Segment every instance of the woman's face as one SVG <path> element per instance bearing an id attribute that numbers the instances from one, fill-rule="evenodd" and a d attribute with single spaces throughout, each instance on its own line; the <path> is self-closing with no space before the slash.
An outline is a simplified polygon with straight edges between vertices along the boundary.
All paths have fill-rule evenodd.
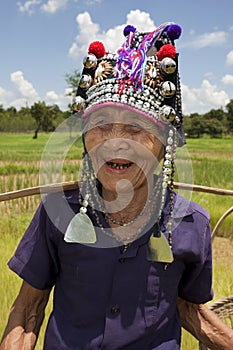
<path id="1" fill-rule="evenodd" d="M 134 190 L 144 185 L 148 186 L 147 180 L 152 179 L 154 171 L 163 156 L 163 142 L 162 131 L 152 121 L 129 110 L 118 107 L 111 107 L 107 106 L 99 109 L 91 114 L 86 124 L 85 131 L 85 143 L 86 149 L 90 156 L 92 161 L 95 173 L 105 190 L 114 191 L 127 190 L 128 185 L 133 186 Z"/>

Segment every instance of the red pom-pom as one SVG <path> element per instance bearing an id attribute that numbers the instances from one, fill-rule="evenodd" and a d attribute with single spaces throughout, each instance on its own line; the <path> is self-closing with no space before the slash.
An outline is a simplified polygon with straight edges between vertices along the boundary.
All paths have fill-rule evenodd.
<path id="1" fill-rule="evenodd" d="M 160 61 L 164 58 L 166 57 L 173 58 L 174 58 L 176 54 L 176 50 L 174 46 L 170 44 L 165 44 L 165 45 L 160 48 L 160 49 L 157 53 L 158 60 Z"/>
<path id="2" fill-rule="evenodd" d="M 99 58 L 103 57 L 106 53 L 105 47 L 104 46 L 102 42 L 96 41 L 94 42 L 92 42 L 89 47 L 88 52 L 89 54 L 93 54 L 98 58 Z"/>

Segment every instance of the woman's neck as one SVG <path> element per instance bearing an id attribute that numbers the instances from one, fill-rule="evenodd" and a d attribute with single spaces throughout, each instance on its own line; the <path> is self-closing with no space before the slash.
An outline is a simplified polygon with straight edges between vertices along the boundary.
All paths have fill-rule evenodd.
<path id="1" fill-rule="evenodd" d="M 152 182 L 149 187 L 148 184 L 141 186 L 137 188 L 129 188 L 128 190 L 116 192 L 109 191 L 102 187 L 102 194 L 104 201 L 105 199 L 105 204 L 106 212 L 110 214 L 114 218 L 120 221 L 126 222 L 131 220 L 141 213 L 147 202 L 150 194 L 152 190 Z"/>

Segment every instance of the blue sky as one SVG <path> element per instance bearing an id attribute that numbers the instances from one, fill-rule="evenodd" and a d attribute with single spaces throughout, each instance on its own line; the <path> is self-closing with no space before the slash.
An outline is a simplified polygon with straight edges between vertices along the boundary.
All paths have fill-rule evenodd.
<path id="1" fill-rule="evenodd" d="M 169 21 L 178 23 L 182 28 L 182 35 L 176 43 L 177 50 L 180 56 L 180 71 L 182 87 L 183 105 L 184 114 L 196 113 L 204 113 L 212 109 L 224 107 L 233 97 L 233 0 L 168 0 L 164 1 L 150 0 L 137 1 L 127 0 L 23 0 L 19 1 L 11 0 L 1 0 L 0 5 L 0 40 L 1 44 L 0 75 L 0 103 L 6 108 L 10 106 L 21 107 L 41 100 L 49 104 L 57 103 L 61 109 L 66 109 L 71 98 L 66 96 L 67 86 L 65 79 L 65 73 L 72 74 L 75 69 L 82 70 L 82 60 L 90 43 L 95 40 L 102 40 L 108 50 L 116 50 L 123 42 L 123 29 L 126 24 L 132 24 L 139 30 L 152 30 L 164 22 Z"/>

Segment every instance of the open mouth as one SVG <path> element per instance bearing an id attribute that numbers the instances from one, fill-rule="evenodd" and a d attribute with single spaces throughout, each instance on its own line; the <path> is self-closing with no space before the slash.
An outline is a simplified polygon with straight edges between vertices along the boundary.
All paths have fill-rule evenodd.
<path id="1" fill-rule="evenodd" d="M 134 164 L 131 162 L 125 163 L 121 163 L 109 161 L 105 163 L 110 167 L 110 168 L 118 170 L 123 170 L 128 168 Z"/>

